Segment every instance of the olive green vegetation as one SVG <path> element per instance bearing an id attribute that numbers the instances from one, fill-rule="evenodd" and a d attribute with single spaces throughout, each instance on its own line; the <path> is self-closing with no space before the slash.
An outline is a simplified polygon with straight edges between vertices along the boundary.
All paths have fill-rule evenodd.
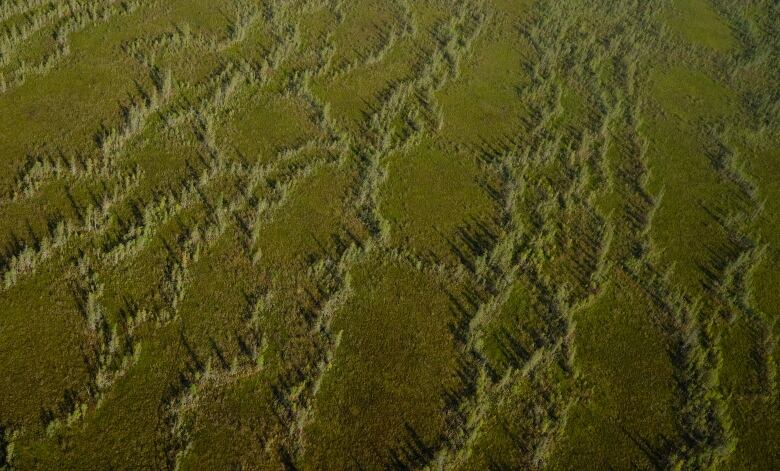
<path id="1" fill-rule="evenodd" d="M 780 467 L 780 184 L 780 4 L 771 0 L 358 0 L 8 0 L 0 3 L 0 469 L 776 469 Z"/>

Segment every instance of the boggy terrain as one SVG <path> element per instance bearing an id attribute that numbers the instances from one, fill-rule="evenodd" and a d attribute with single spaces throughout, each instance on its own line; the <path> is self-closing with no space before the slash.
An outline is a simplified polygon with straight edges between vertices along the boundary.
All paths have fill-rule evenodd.
<path id="1" fill-rule="evenodd" d="M 0 469 L 780 469 L 780 88 L 780 2 L 762 0 L 0 0 Z"/>

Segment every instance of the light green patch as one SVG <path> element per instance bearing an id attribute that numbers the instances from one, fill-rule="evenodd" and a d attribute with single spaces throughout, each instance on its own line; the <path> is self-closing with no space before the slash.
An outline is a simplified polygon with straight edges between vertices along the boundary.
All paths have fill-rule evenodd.
<path id="1" fill-rule="evenodd" d="M 661 18 L 671 29 L 692 43 L 713 49 L 722 53 L 729 52 L 737 43 L 728 25 L 707 0 L 675 0 L 666 2 Z"/>
<path id="2" fill-rule="evenodd" d="M 495 38 L 486 36 L 477 40 L 467 58 L 460 65 L 461 72 L 457 80 L 450 81 L 436 96 L 441 107 L 442 125 L 441 134 L 449 140 L 467 145 L 476 151 L 491 154 L 511 147 L 522 128 L 522 119 L 528 111 L 520 99 L 520 89 L 528 85 L 528 80 L 523 67 L 528 48 L 515 36 L 506 34 Z"/>
<path id="3" fill-rule="evenodd" d="M 354 210 L 349 207 L 350 199 L 356 179 L 355 168 L 350 162 L 342 164 L 329 164 L 316 167 L 312 173 L 297 182 L 287 190 L 287 198 L 284 203 L 274 210 L 269 222 L 260 226 L 257 230 L 257 243 L 255 249 L 263 264 L 270 267 L 278 267 L 305 266 L 327 256 L 332 257 L 352 243 L 365 237 L 364 230 L 359 223 Z"/>
<path id="4" fill-rule="evenodd" d="M 393 92 L 395 85 L 409 79 L 412 75 L 417 58 L 415 49 L 416 45 L 411 39 L 405 38 L 396 42 L 384 55 L 380 60 L 356 67 L 343 74 L 333 78 L 324 76 L 316 80 L 312 85 L 313 92 L 329 105 L 332 116 L 338 124 L 351 132 L 358 134 L 367 126 L 369 117 L 378 111 L 383 101 Z"/>
<path id="5" fill-rule="evenodd" d="M 264 467 L 283 468 L 285 464 L 274 448 L 258 446 L 266 438 L 263 432 L 268 426 L 275 413 L 273 405 L 273 394 L 263 375 L 251 373 L 234 376 L 223 373 L 197 388 L 197 399 L 184 410 L 185 423 L 192 422 L 188 446 L 179 463 L 180 469 L 185 470 L 223 469 L 226 467 L 240 469 L 249 469 L 261 463 Z"/>
<path id="6" fill-rule="evenodd" d="M 368 0 L 357 0 L 343 4 L 342 20 L 333 31 L 332 40 L 335 47 L 335 53 L 330 62 L 332 71 L 340 71 L 353 65 L 366 62 L 372 57 L 378 55 L 387 44 L 391 35 L 398 34 L 402 22 L 401 8 L 397 1 L 376 2 Z M 361 38 L 360 42 L 354 39 Z"/>
<path id="7" fill-rule="evenodd" d="M 610 469 L 649 468 L 663 466 L 669 452 L 668 447 L 679 439 L 676 424 L 677 395 L 675 369 L 668 354 L 666 339 L 652 317 L 661 315 L 651 301 L 627 275 L 619 274 L 617 279 L 608 283 L 596 301 L 576 314 L 576 352 L 575 363 L 589 392 L 570 411 L 563 434 L 551 455 L 550 469 L 580 469 L 591 467 Z"/>
<path id="8" fill-rule="evenodd" d="M 393 246 L 407 246 L 419 256 L 429 259 L 456 262 L 460 260 L 469 263 L 488 249 L 499 232 L 494 219 L 498 212 L 498 202 L 490 197 L 484 186 L 491 176 L 488 172 L 481 168 L 475 158 L 466 154 L 441 148 L 435 141 L 423 140 L 420 144 L 407 151 L 395 153 L 388 161 L 386 185 L 381 189 L 379 207 L 382 215 L 390 223 L 390 241 Z"/>
<path id="9" fill-rule="evenodd" d="M 17 427 L 22 426 L 38 431 L 51 420 L 65 417 L 86 394 L 85 385 L 91 380 L 94 355 L 95 336 L 89 330 L 84 316 L 80 310 L 76 294 L 67 288 L 73 280 L 75 269 L 70 269 L 64 260 L 58 259 L 58 263 L 49 265 L 34 275 L 27 276 L 10 289 L 0 291 L 1 316 L 0 329 L 0 415 L 7 424 Z"/>
<path id="10" fill-rule="evenodd" d="M 675 66 L 664 70 L 655 70 L 652 76 L 652 94 L 654 98 L 670 116 L 690 125 L 698 124 L 701 120 L 711 121 L 731 115 L 738 110 L 735 92 L 700 71 L 680 66 Z"/>
<path id="11" fill-rule="evenodd" d="M 459 353 L 450 329 L 456 318 L 448 290 L 430 277 L 398 263 L 373 259 L 361 262 L 350 272 L 350 285 L 354 293 L 336 314 L 331 329 L 340 339 L 332 362 L 325 373 L 313 404 L 312 420 L 304 430 L 304 462 L 307 467 L 339 467 L 349 462 L 351 466 L 369 468 L 406 465 L 423 465 L 428 461 L 446 429 L 446 395 L 462 388 L 457 377 Z"/>
<path id="12" fill-rule="evenodd" d="M 186 351 L 178 340 L 179 321 L 158 329 L 153 339 L 142 341 L 137 346 L 140 352 L 137 360 L 126 374 L 118 379 L 99 406 L 89 408 L 79 427 L 62 430 L 52 437 L 33 443 L 24 442 L 20 444 L 17 461 L 21 467 L 28 467 L 85 469 L 104 466 L 120 468 L 131 462 L 140 467 L 159 468 L 166 462 L 166 456 L 158 441 L 168 429 L 162 405 L 172 384 L 178 380 L 179 369 L 185 365 Z"/>
<path id="13" fill-rule="evenodd" d="M 702 294 L 718 274 L 718 268 L 727 257 L 732 256 L 727 234 L 719 219 L 744 203 L 739 189 L 718 170 L 716 158 L 707 154 L 707 146 L 712 146 L 711 137 L 704 133 L 704 126 L 712 125 L 736 111 L 731 93 L 725 88 L 701 73 L 679 67 L 666 71 L 657 71 L 653 78 L 654 96 L 660 106 L 659 113 L 646 112 L 639 131 L 652 143 L 646 156 L 650 177 L 647 187 L 650 193 L 657 196 L 663 195 L 653 219 L 650 234 L 664 262 L 669 266 L 674 262 L 675 280 L 691 293 Z M 721 259 L 714 259 L 712 253 L 718 253 Z"/>
<path id="14" fill-rule="evenodd" d="M 313 110 L 303 99 L 293 96 L 270 95 L 263 92 L 244 92 L 235 101 L 243 103 L 238 109 L 221 118 L 216 127 L 216 132 L 219 137 L 218 144 L 231 156 L 244 163 L 272 162 L 280 152 L 295 149 L 312 140 L 323 137 L 323 133 L 317 126 Z"/>

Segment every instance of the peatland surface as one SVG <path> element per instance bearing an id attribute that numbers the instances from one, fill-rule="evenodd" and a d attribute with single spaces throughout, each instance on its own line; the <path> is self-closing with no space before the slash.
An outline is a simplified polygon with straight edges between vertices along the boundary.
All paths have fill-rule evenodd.
<path id="1" fill-rule="evenodd" d="M 780 461 L 780 2 L 763 0 L 0 0 L 0 469 L 552 469 L 779 469 Z"/>

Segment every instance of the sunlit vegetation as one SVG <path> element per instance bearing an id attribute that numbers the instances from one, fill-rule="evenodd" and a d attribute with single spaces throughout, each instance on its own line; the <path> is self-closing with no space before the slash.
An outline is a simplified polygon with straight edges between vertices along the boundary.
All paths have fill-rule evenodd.
<path id="1" fill-rule="evenodd" d="M 123 0 L 0 0 L 0 470 L 53 469 L 779 469 L 780 453 L 780 4 L 772 0 Z"/>

